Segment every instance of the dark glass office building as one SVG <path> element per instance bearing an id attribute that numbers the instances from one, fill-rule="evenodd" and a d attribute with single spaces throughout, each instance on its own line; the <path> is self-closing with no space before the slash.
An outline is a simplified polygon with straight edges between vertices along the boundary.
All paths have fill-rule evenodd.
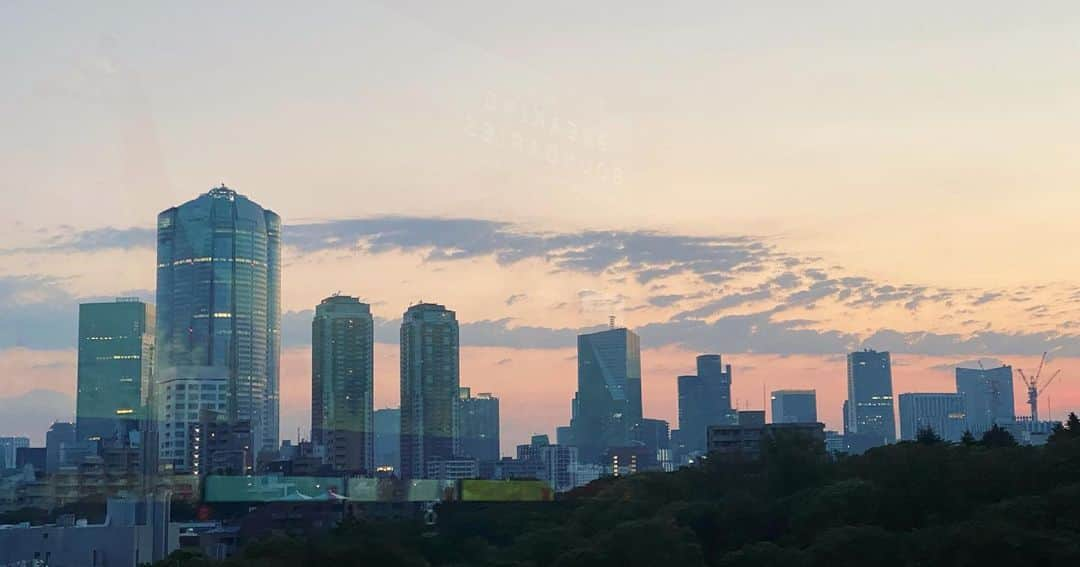
<path id="1" fill-rule="evenodd" d="M 631 430 L 642 420 L 640 353 L 640 340 L 636 334 L 624 327 L 578 336 L 578 387 L 572 421 L 573 438 L 579 449 L 579 457 L 585 463 L 597 463 L 608 448 L 627 446 L 631 439 Z"/>
<path id="2" fill-rule="evenodd" d="M 459 393 L 459 334 L 455 313 L 438 304 L 421 303 L 410 307 L 403 316 L 400 333 L 401 477 L 407 479 L 425 478 L 429 461 L 454 459 L 457 434 L 456 412 Z"/>
<path id="3" fill-rule="evenodd" d="M 458 403 L 458 456 L 472 458 L 481 461 L 493 462 L 500 459 L 499 412 L 499 399 L 490 393 L 478 393 L 474 396 L 469 388 L 461 388 Z"/>
<path id="4" fill-rule="evenodd" d="M 143 415 L 153 366 L 154 338 L 154 308 L 138 299 L 122 299 L 112 302 L 80 304 L 79 309 L 79 322 L 76 411 L 76 435 L 78 440 L 113 441 L 127 445 L 130 433 L 138 428 L 139 420 Z"/>
<path id="5" fill-rule="evenodd" d="M 954 393 L 906 393 L 898 395 L 901 440 L 912 441 L 916 439 L 920 430 L 930 428 L 943 440 L 955 442 L 960 441 L 966 428 L 966 420 L 963 395 Z"/>
<path id="6" fill-rule="evenodd" d="M 226 417 L 230 421 L 250 420 L 257 450 L 277 450 L 279 434 L 280 285 L 281 220 L 277 215 L 223 185 L 181 205 L 164 211 L 158 215 L 156 353 L 156 383 L 180 377 L 212 374 L 227 377 Z M 171 432 L 161 431 L 162 446 Z"/>
<path id="7" fill-rule="evenodd" d="M 779 390 L 771 392 L 771 414 L 772 423 L 814 423 L 818 421 L 816 407 L 816 392 L 812 390 Z"/>
<path id="8" fill-rule="evenodd" d="M 373 320 L 369 305 L 354 297 L 337 295 L 324 299 L 316 308 L 312 326 L 312 441 L 326 448 L 328 462 L 334 470 L 359 472 L 374 474 L 374 406 L 373 399 L 374 377 L 374 355 Z"/>
<path id="9" fill-rule="evenodd" d="M 400 444 L 401 413 L 398 408 L 386 408 L 374 411 L 374 445 L 376 472 L 388 474 L 399 474 L 400 468 Z"/>
<path id="10" fill-rule="evenodd" d="M 967 426 L 975 435 L 989 430 L 994 424 L 1005 425 L 1015 421 L 1013 370 L 1011 366 L 1002 366 L 997 368 L 983 369 L 957 368 L 955 374 L 957 392 L 963 396 L 967 420 Z"/>
<path id="11" fill-rule="evenodd" d="M 890 353 L 869 350 L 849 353 L 847 362 L 848 386 L 847 432 L 850 446 L 854 452 L 861 452 L 873 447 L 896 442 L 896 427 L 894 409 Z"/>
<path id="12" fill-rule="evenodd" d="M 733 409 L 731 402 L 732 369 L 730 364 L 724 365 L 720 354 L 703 354 L 696 358 L 697 377 L 702 381 L 702 391 L 706 400 L 703 411 L 706 426 L 733 423 L 737 420 L 737 416 Z"/>
<path id="13" fill-rule="evenodd" d="M 720 354 L 705 354 L 697 357 L 696 364 L 697 374 L 680 376 L 677 378 L 680 442 L 686 452 L 705 452 L 708 426 L 734 423 L 736 417 L 731 405 L 732 365 L 724 365 Z"/>

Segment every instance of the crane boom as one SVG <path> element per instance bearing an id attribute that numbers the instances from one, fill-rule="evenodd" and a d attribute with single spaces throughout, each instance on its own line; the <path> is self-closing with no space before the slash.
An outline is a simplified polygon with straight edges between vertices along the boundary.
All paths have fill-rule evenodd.
<path id="1" fill-rule="evenodd" d="M 1062 370 L 1060 368 L 1052 375 L 1045 382 L 1039 389 L 1040 393 L 1044 392 L 1056 378 L 1060 375 Z"/>

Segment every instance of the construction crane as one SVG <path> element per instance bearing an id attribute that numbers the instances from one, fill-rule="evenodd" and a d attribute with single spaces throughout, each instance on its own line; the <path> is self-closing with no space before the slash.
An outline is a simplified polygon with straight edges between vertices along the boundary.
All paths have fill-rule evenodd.
<path id="1" fill-rule="evenodd" d="M 1030 407 L 1032 425 L 1038 422 L 1038 401 L 1039 395 L 1045 391 L 1058 376 L 1061 372 L 1060 369 L 1044 380 L 1042 376 L 1048 353 L 1044 352 L 1040 361 L 1038 368 L 1033 376 L 1029 377 L 1024 373 L 1022 369 L 1017 369 L 1028 390 L 1028 403 Z"/>

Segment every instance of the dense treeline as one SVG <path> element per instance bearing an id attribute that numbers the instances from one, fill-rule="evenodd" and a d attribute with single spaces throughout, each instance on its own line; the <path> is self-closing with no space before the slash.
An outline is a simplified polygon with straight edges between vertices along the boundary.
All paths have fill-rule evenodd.
<path id="1" fill-rule="evenodd" d="M 346 523 L 319 540 L 272 539 L 249 545 L 227 566 L 344 565 L 440 565 L 597 567 L 637 565 L 833 567 L 943 565 L 955 566 L 1080 565 L 1080 421 L 1073 416 L 1045 447 L 1020 447 L 1001 429 L 958 444 L 943 443 L 933 432 L 921 432 L 918 441 L 874 449 L 863 455 L 833 460 L 800 437 L 779 437 L 764 448 L 761 462 L 732 464 L 712 459 L 702 466 L 667 474 L 645 474 L 599 481 L 552 505 L 443 504 L 437 529 L 408 524 Z M 161 565 L 208 566 L 212 564 L 180 552 Z"/>

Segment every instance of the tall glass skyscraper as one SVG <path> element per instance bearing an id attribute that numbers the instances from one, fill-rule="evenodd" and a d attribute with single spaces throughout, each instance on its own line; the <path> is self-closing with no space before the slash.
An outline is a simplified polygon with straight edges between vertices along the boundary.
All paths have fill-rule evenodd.
<path id="1" fill-rule="evenodd" d="M 624 327 L 578 336 L 578 389 L 575 400 L 575 409 L 571 424 L 574 441 L 577 445 L 582 462 L 597 463 L 608 448 L 627 446 L 631 439 L 631 431 L 642 419 L 640 352 L 640 340 L 636 334 Z"/>
<path id="2" fill-rule="evenodd" d="M 251 420 L 258 451 L 277 449 L 279 434 L 280 284 L 281 217 L 223 185 L 181 205 L 163 211 L 158 217 L 156 359 L 156 382 L 217 375 L 227 379 L 226 414 L 230 421 Z M 163 459 L 168 456 L 167 448 L 181 431 L 159 431 Z M 160 413 L 163 400 L 154 400 Z"/>
<path id="3" fill-rule="evenodd" d="M 867 350 L 848 353 L 848 390 L 847 431 L 852 440 L 848 443 L 856 453 L 872 447 L 896 442 L 896 423 L 894 411 L 890 353 Z"/>
<path id="4" fill-rule="evenodd" d="M 454 459 L 456 441 L 458 436 L 456 415 L 459 395 L 459 329 L 454 312 L 438 304 L 420 303 L 409 308 L 403 316 L 400 333 L 401 477 L 407 479 L 426 478 L 428 462 L 441 459 Z"/>
<path id="5" fill-rule="evenodd" d="M 79 311 L 76 417 L 76 433 L 78 441 L 116 439 L 127 444 L 129 432 L 137 429 L 139 421 L 144 414 L 153 366 L 154 342 L 154 307 L 136 299 L 119 298 L 114 302 L 80 304 Z"/>
<path id="6" fill-rule="evenodd" d="M 354 297 L 337 295 L 324 299 L 316 308 L 312 326 L 312 439 L 316 444 L 325 446 L 329 463 L 334 470 L 375 474 L 374 450 L 373 361 L 374 356 L 373 319 L 369 305 Z"/>

